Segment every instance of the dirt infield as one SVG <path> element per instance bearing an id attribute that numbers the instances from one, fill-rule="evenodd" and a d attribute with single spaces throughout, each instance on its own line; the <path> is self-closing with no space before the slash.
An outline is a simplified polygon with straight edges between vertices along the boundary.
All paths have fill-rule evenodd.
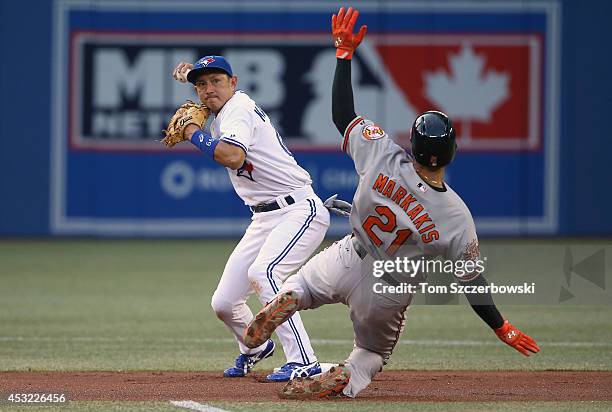
<path id="1" fill-rule="evenodd" d="M 373 401 L 558 401 L 612 400 L 612 372 L 546 371 L 531 372 L 507 371 L 484 372 L 478 371 L 390 371 L 379 374 L 369 388 L 361 394 L 358 399 Z M 262 383 L 263 372 L 246 378 L 238 379 L 223 378 L 220 372 L 165 372 L 0 372 L 0 393 L 66 393 L 71 400 L 111 400 L 158 401 L 175 400 L 274 401 L 278 400 L 276 392 L 283 384 Z"/>

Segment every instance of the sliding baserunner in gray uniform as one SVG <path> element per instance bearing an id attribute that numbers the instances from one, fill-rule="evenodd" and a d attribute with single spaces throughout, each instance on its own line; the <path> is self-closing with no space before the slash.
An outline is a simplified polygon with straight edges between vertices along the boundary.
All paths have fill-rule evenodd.
<path id="1" fill-rule="evenodd" d="M 383 129 L 371 121 L 355 115 L 350 74 L 352 53 L 365 33 L 364 27 L 357 35 L 352 34 L 358 11 L 340 9 L 339 14 L 331 19 L 338 57 L 333 87 L 333 119 L 339 131 L 343 132 L 342 148 L 353 160 L 360 179 L 350 215 L 350 221 L 353 232 L 312 258 L 294 275 L 288 278 L 276 298 L 259 313 L 245 331 L 245 344 L 250 347 L 258 346 L 268 338 L 276 327 L 298 310 L 313 309 L 325 304 L 342 303 L 348 305 L 355 335 L 353 350 L 344 364 L 318 377 L 293 381 L 285 386 L 280 393 L 285 398 L 317 397 L 340 393 L 353 398 L 367 386 L 389 358 L 404 326 L 405 313 L 413 295 L 397 287 L 408 283 L 413 278 L 397 271 L 388 271 L 380 278 L 373 275 L 374 261 L 409 258 L 413 262 L 440 256 L 448 262 L 464 262 L 454 273 L 459 284 L 470 286 L 487 286 L 481 273 L 479 245 L 472 216 L 464 202 L 443 180 L 445 168 L 453 159 L 456 147 L 454 129 L 447 115 L 437 111 L 426 111 L 414 121 L 411 132 L 412 157 L 386 135 Z M 501 340 L 526 355 L 540 351 L 535 341 L 505 320 L 494 305 L 490 293 L 465 294 L 478 315 L 494 330 Z"/>

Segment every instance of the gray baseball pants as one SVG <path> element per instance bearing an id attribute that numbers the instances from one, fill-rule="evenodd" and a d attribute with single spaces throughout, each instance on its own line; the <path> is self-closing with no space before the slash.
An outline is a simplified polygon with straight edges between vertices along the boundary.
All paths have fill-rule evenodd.
<path id="1" fill-rule="evenodd" d="M 372 275 L 372 265 L 373 259 L 367 256 L 362 260 L 359 256 L 350 234 L 313 257 L 294 275 L 290 276 L 282 287 L 280 293 L 291 291 L 297 292 L 299 301 L 299 310 L 313 309 L 326 304 L 342 303 L 348 306 L 354 330 L 354 348 L 345 362 L 351 374 L 350 382 L 344 390 L 345 395 L 354 397 L 369 385 L 373 378 L 382 368 L 389 358 L 398 340 L 405 323 L 405 312 L 412 298 L 410 294 L 375 293 L 374 284 L 382 281 Z"/>

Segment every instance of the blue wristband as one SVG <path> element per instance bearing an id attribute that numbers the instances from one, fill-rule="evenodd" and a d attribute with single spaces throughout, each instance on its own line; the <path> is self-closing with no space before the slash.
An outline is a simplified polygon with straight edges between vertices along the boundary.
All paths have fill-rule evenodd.
<path id="1" fill-rule="evenodd" d="M 191 138 L 191 141 L 199 150 L 208 155 L 214 160 L 214 152 L 219 140 L 214 138 L 201 130 L 197 130 L 199 131 L 194 132 Z"/>

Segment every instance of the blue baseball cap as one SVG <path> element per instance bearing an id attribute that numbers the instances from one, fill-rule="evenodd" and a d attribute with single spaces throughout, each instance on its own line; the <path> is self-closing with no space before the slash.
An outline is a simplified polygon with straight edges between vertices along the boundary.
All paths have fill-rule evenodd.
<path id="1" fill-rule="evenodd" d="M 212 69 L 217 69 L 221 70 L 225 72 L 231 77 L 233 76 L 233 72 L 231 66 L 224 57 L 212 55 L 213 56 L 205 56 L 196 61 L 192 70 L 188 72 L 187 76 L 187 80 L 191 83 L 195 84 L 197 78 L 206 71 Z"/>

